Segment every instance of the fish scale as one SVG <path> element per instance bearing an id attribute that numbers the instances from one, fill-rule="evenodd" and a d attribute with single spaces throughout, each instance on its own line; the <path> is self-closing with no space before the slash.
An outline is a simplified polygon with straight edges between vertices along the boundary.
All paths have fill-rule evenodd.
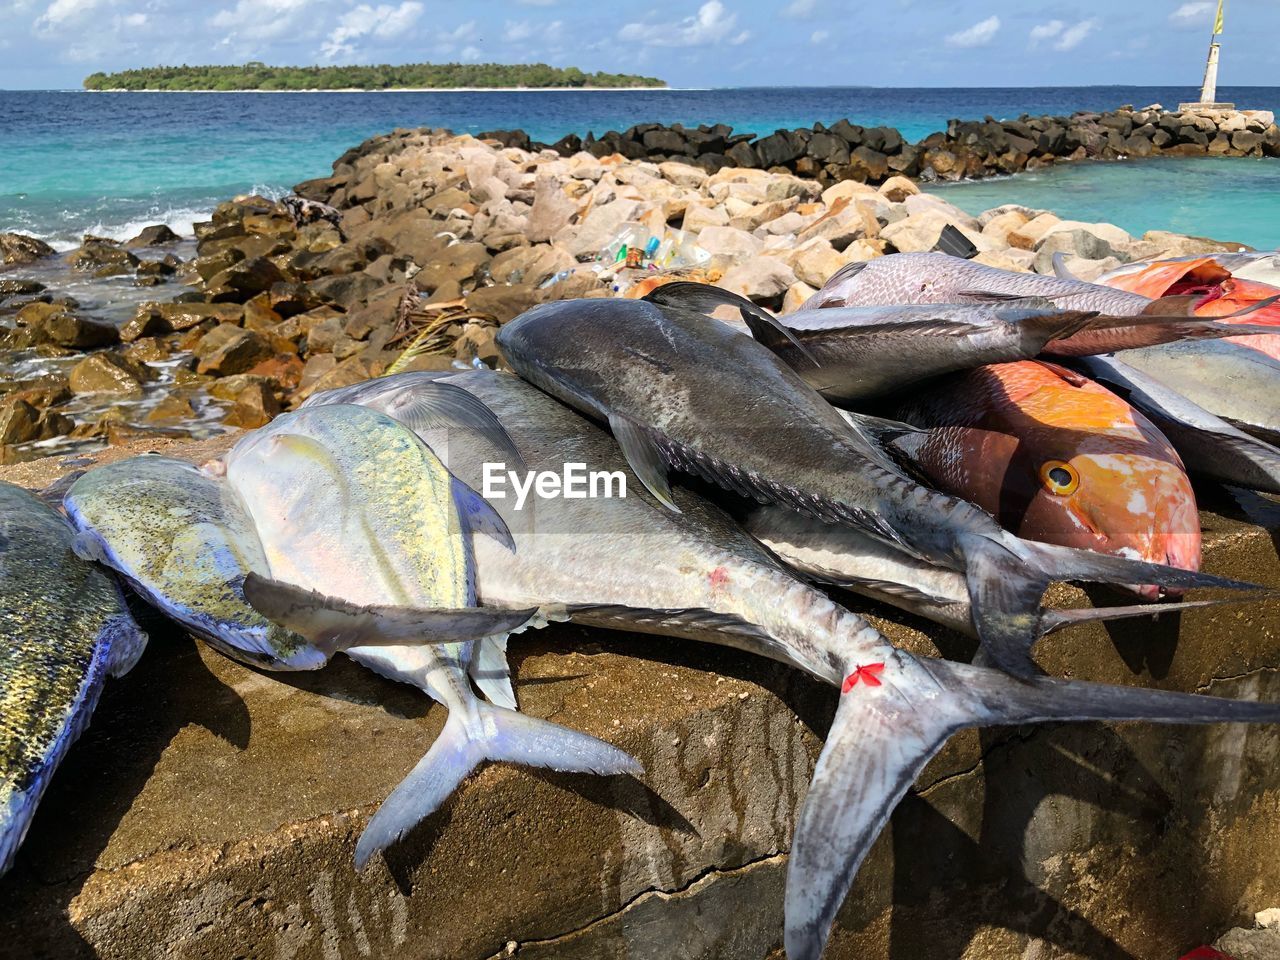
<path id="1" fill-rule="evenodd" d="M 41 796 L 63 755 L 89 722 L 106 676 L 124 674 L 140 655 L 146 639 L 131 618 L 118 586 L 99 568 L 77 557 L 72 550 L 73 532 L 64 519 L 35 496 L 15 486 L 0 481 L 0 665 L 0 874 L 9 869 Z"/>

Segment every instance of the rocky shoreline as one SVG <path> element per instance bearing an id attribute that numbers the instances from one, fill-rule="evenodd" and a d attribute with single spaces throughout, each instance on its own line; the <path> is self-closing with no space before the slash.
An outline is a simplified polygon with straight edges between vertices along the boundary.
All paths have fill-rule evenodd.
<path id="1" fill-rule="evenodd" d="M 781 170 L 829 183 L 844 180 L 878 184 L 897 174 L 926 181 L 950 181 L 1012 174 L 1059 162 L 1156 156 L 1280 156 L 1280 131 L 1270 110 L 1172 112 L 1155 103 L 1139 110 L 1129 106 L 1102 113 L 1078 112 L 1069 116 L 1022 116 L 1015 120 L 949 121 L 946 128 L 912 144 L 895 127 L 862 127 L 844 119 L 833 124 L 784 130 L 759 138 L 721 124 L 690 129 L 680 125 L 639 124 L 621 132 L 611 130 L 599 137 L 570 135 L 550 145 L 533 141 L 522 131 L 492 131 L 478 136 L 530 151 L 552 149 L 566 158 L 582 150 L 598 158 L 616 154 L 634 160 L 686 162 L 712 173 L 727 166 Z"/>
<path id="2" fill-rule="evenodd" d="M 846 262 L 934 248 L 945 226 L 955 227 L 976 249 L 977 260 L 1008 269 L 1051 273 L 1054 253 L 1064 253 L 1073 272 L 1087 279 L 1126 261 L 1242 247 L 1153 230 L 1137 238 L 1113 224 L 1066 221 L 1049 212 L 1005 204 L 973 217 L 897 172 L 875 186 L 856 176 L 799 176 L 800 163 L 723 165 L 713 158 L 772 149 L 740 139 L 724 152 L 653 162 L 626 146 L 604 154 L 601 139 L 576 152 L 508 146 L 511 136 L 482 139 L 443 131 L 401 130 L 368 140 L 336 160 L 332 176 L 297 185 L 298 195 L 338 208 L 331 220 L 299 221 L 284 204 L 255 195 L 227 201 L 195 229 L 195 246 L 158 225 L 123 243 L 88 236 L 78 249 L 60 255 L 34 238 L 0 233 L 0 362 L 9 375 L 0 388 L 0 462 L 14 462 L 152 435 L 193 436 L 260 425 L 313 393 L 383 374 L 399 359 L 402 370 L 500 363 L 493 336 L 501 325 L 540 301 L 587 296 L 639 295 L 671 275 L 718 283 L 775 310 L 795 307 Z M 67 293 L 58 277 L 94 278 L 139 302 L 129 315 L 108 317 Z M 912 154 L 936 172 L 939 152 L 929 148 Z M 965 144 L 970 125 L 954 124 L 947 142 Z M 1271 132 L 1241 143 L 1261 151 Z M 983 155 L 978 138 L 963 164 Z M 1110 133 L 1098 150 L 1112 150 Z M 892 156 L 908 157 L 904 142 Z"/>

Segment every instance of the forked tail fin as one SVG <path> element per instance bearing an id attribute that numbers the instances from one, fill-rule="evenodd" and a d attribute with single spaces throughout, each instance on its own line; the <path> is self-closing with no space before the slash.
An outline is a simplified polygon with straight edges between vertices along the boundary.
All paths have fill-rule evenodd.
<path id="1" fill-rule="evenodd" d="M 1189 570 L 1089 551 L 1011 538 L 1007 544 L 979 535 L 962 538 L 961 545 L 965 561 L 965 578 L 971 604 L 971 617 L 976 633 L 994 663 L 1007 673 L 1026 678 L 1039 673 L 1030 652 L 1040 634 L 1040 598 L 1050 582 L 1076 580 L 1126 586 L 1148 584 L 1180 590 L 1207 587 L 1262 591 L 1262 586 Z"/>
<path id="2" fill-rule="evenodd" d="M 966 727 L 1081 720 L 1146 720 L 1165 723 L 1280 722 L 1280 705 L 1040 677 L 1019 681 L 991 669 L 937 660 L 919 660 L 896 650 L 885 663 L 851 667 L 833 723 L 798 818 L 788 865 L 785 942 L 788 960 L 819 960 L 833 922 L 860 865 L 900 799 L 951 734 Z"/>
<path id="3" fill-rule="evenodd" d="M 482 761 L 501 761 L 568 772 L 582 772 L 602 775 L 639 774 L 644 770 L 638 761 L 622 750 L 592 736 L 475 699 L 466 710 L 452 710 L 439 737 L 415 767 L 380 806 L 357 842 L 355 861 L 356 869 L 363 869 L 373 855 L 394 843 L 423 819 L 434 812 Z"/>

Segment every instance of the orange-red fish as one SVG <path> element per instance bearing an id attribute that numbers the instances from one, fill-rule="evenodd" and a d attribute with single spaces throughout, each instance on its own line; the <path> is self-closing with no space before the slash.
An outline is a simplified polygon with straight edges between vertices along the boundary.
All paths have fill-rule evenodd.
<path id="1" fill-rule="evenodd" d="M 1195 315 L 1201 317 L 1220 317 L 1235 313 L 1280 294 L 1280 288 L 1270 284 L 1235 276 L 1212 256 L 1152 262 L 1141 266 L 1131 265 L 1099 279 L 1099 283 L 1152 298 L 1181 295 L 1201 297 L 1194 309 Z M 1280 361 L 1280 336 L 1250 335 L 1228 338 L 1230 342 L 1253 348 Z M 1280 335 L 1280 303 L 1274 303 L 1249 312 L 1246 322 L 1252 325 L 1275 325 Z"/>
<path id="2" fill-rule="evenodd" d="M 1040 360 L 982 366 L 939 381 L 896 412 L 899 419 L 927 430 L 892 442 L 938 487 L 975 503 L 992 513 L 1007 529 L 1024 538 L 1194 569 L 1199 569 L 1201 534 L 1195 496 L 1181 459 L 1160 431 L 1134 408 L 1101 386 L 1064 368 Z M 1137 588 L 1142 596 L 1155 599 L 1156 586 Z"/>

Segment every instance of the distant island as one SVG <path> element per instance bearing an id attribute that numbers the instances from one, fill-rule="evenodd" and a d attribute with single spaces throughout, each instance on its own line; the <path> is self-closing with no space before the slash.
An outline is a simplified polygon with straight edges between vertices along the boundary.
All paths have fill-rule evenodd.
<path id="1" fill-rule="evenodd" d="M 575 67 L 559 68 L 543 64 L 434 64 L 326 66 L 269 66 L 256 61 L 240 66 L 189 66 L 144 68 L 111 73 L 95 72 L 83 81 L 87 90 L 166 91 L 272 91 L 519 88 L 593 88 L 666 87 L 665 81 L 650 77 L 599 72 L 586 73 Z"/>

